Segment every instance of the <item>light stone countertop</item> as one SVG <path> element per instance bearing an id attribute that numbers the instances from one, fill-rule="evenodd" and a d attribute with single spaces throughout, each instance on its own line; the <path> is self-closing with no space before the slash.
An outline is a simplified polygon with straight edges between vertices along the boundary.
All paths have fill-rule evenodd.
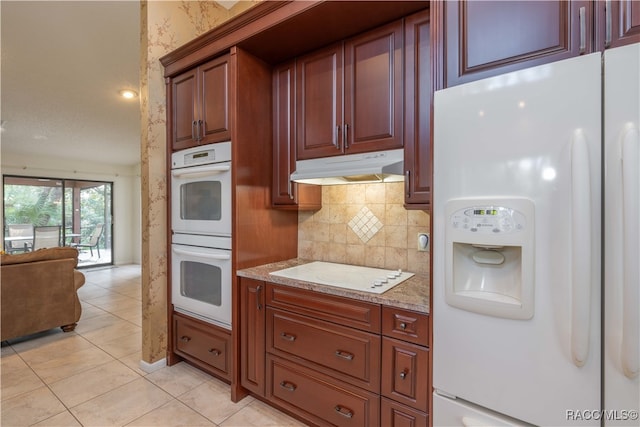
<path id="1" fill-rule="evenodd" d="M 249 278 L 328 294 L 338 296 L 400 308 L 428 314 L 429 310 L 429 278 L 424 275 L 415 275 L 404 282 L 381 294 L 365 292 L 330 286 L 322 284 L 291 279 L 281 276 L 269 275 L 270 272 L 276 271 L 312 262 L 312 260 L 296 259 L 289 260 L 243 269 L 236 272 L 237 276 Z"/>

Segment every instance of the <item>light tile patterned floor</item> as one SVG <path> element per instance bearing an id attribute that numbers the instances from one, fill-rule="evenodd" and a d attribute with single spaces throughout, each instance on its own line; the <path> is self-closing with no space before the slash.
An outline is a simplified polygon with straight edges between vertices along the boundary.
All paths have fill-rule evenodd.
<path id="1" fill-rule="evenodd" d="M 0 425 L 5 427 L 24 426 L 207 426 L 233 427 L 268 426 L 301 426 L 305 425 L 249 396 L 238 403 L 232 403 L 228 385 L 184 363 L 158 369 L 150 374 L 139 369 L 141 334 L 141 298 L 140 265 L 84 270 L 86 282 L 79 293 L 84 311 L 75 332 L 63 333 L 59 328 L 32 336 L 3 343 L 0 360 L 1 380 Z"/>

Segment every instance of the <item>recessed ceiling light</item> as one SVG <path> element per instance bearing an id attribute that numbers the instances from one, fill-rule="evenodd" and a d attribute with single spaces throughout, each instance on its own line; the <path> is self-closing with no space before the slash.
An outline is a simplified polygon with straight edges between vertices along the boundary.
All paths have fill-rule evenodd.
<path id="1" fill-rule="evenodd" d="M 122 90 L 119 92 L 121 96 L 127 99 L 132 99 L 137 97 L 138 96 L 137 92 L 127 89 L 126 90 Z"/>

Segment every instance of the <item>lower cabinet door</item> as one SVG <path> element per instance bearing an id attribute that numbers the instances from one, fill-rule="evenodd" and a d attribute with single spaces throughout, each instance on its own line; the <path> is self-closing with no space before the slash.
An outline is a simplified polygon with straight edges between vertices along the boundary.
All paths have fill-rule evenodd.
<path id="1" fill-rule="evenodd" d="M 383 397 L 381 400 L 381 427 L 427 427 L 428 423 L 428 419 L 427 414 Z"/>
<path id="2" fill-rule="evenodd" d="M 387 397 L 417 409 L 424 412 L 428 411 L 429 383 L 428 369 L 429 357 L 428 348 L 390 338 L 384 337 L 382 343 L 382 362 L 381 385 L 381 394 Z"/>
<path id="3" fill-rule="evenodd" d="M 320 373 L 288 361 L 268 355 L 267 360 L 267 397 L 276 404 L 301 416 L 318 425 L 347 426 L 359 426 L 366 427 L 379 425 L 380 399 L 378 395 L 342 382 Z"/>

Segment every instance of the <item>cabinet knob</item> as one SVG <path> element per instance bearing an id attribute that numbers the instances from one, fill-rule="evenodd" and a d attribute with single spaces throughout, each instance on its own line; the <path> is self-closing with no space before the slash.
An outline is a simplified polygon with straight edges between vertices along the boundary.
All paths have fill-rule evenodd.
<path id="1" fill-rule="evenodd" d="M 409 370 L 405 369 L 399 374 L 400 378 L 404 380 L 407 376 L 408 375 L 408 371 Z"/>
<path id="2" fill-rule="evenodd" d="M 182 336 L 181 339 L 181 341 L 185 342 L 189 342 L 191 339 L 190 337 L 186 336 Z"/>
<path id="3" fill-rule="evenodd" d="M 400 329 L 405 330 L 407 329 L 407 324 L 405 322 L 401 322 L 399 325 Z"/>
<path id="4" fill-rule="evenodd" d="M 209 349 L 208 352 L 214 356 L 220 356 L 218 355 L 222 354 L 220 350 L 216 349 Z"/>
<path id="5" fill-rule="evenodd" d="M 337 413 L 347 418 L 352 418 L 353 416 L 353 411 L 349 410 L 349 409 L 344 407 L 340 405 L 336 405 L 334 409 Z"/>

